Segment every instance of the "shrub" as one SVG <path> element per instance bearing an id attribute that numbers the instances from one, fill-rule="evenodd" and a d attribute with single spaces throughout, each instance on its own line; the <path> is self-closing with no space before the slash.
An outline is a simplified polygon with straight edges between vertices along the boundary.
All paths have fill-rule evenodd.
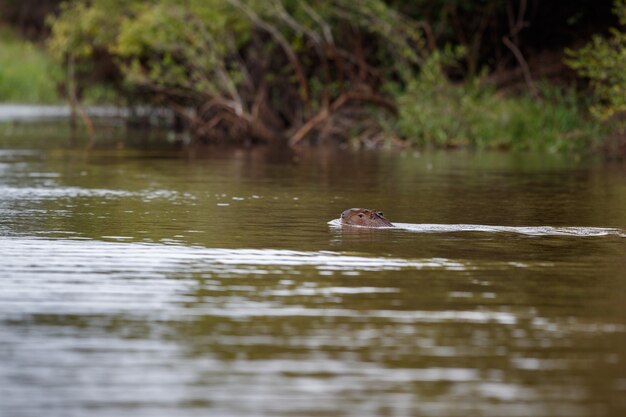
<path id="1" fill-rule="evenodd" d="M 434 54 L 423 67 L 419 76 L 407 85 L 407 89 L 398 95 L 399 113 L 397 128 L 400 135 L 417 144 L 441 147 L 468 146 L 479 148 L 499 148 L 555 152 L 564 151 L 580 151 L 588 149 L 600 132 L 600 126 L 584 116 L 584 111 L 575 92 L 571 90 L 563 92 L 553 87 L 543 86 L 541 90 L 542 100 L 527 96 L 510 96 L 481 85 L 478 79 L 461 84 L 455 84 L 449 81 L 442 71 L 442 65 L 450 60 L 450 54 L 446 56 Z"/>
<path id="2" fill-rule="evenodd" d="M 20 39 L 7 29 L 1 29 L 0 34 L 0 91 L 0 100 L 5 102 L 52 103 L 59 100 L 56 88 L 56 80 L 60 78 L 61 69 L 48 58 L 45 52 L 32 43 Z"/>
<path id="3" fill-rule="evenodd" d="M 626 113 L 626 33 L 623 29 L 626 24 L 626 0 L 615 0 L 614 11 L 620 22 L 621 28 L 613 28 L 610 32 L 611 36 L 607 38 L 602 37 L 598 35 L 594 36 L 590 42 L 578 51 L 568 50 L 569 59 L 568 64 L 583 76 L 589 78 L 598 100 L 591 108 L 593 114 L 602 120 L 608 120 L 615 116 Z"/>

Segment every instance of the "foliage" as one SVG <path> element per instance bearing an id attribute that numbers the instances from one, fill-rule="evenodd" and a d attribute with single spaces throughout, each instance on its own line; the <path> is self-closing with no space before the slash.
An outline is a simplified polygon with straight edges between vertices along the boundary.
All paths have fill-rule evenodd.
<path id="1" fill-rule="evenodd" d="M 499 148 L 556 152 L 573 151 L 577 152 L 588 149 L 601 132 L 598 124 L 585 119 L 577 96 L 573 90 L 563 94 L 557 89 L 544 86 L 542 91 L 543 99 L 539 100 L 526 96 L 506 96 L 491 89 L 481 86 L 478 79 L 464 84 L 453 84 L 445 76 L 441 69 L 442 60 L 449 59 L 435 53 L 430 60 L 424 65 L 420 74 L 399 97 L 399 116 L 396 129 L 402 136 L 417 144 L 442 147 L 471 146 L 481 148 Z"/>
<path id="2" fill-rule="evenodd" d="M 494 147 L 546 150 L 577 150 L 589 145 L 598 133 L 598 126 L 585 118 L 576 94 L 543 87 L 539 99 L 528 96 L 506 96 L 481 84 L 480 70 L 486 65 L 485 34 L 498 34 L 495 49 L 504 68 L 520 65 L 529 2 L 419 0 L 415 2 L 383 0 L 185 0 L 78 0 L 64 4 L 51 26 L 50 50 L 58 61 L 65 64 L 83 92 L 94 85 L 104 85 L 133 100 L 173 108 L 187 123 L 195 137 L 212 141 L 227 140 L 274 142 L 296 144 L 306 139 L 348 140 L 352 135 L 374 132 L 372 138 L 390 123 L 403 138 L 423 145 Z M 464 47 L 447 47 L 441 39 Z M 392 113 L 399 115 L 394 123 L 387 116 Z M 509 38 L 508 49 L 502 43 L 502 36 Z M 584 7 L 576 3 L 573 12 Z"/>
<path id="3" fill-rule="evenodd" d="M 40 103 L 51 103 L 57 101 L 56 81 L 60 72 L 60 68 L 52 63 L 45 53 L 33 43 L 19 39 L 10 31 L 3 28 L 0 32 L 0 101 Z"/>
<path id="4" fill-rule="evenodd" d="M 601 119 L 606 120 L 618 114 L 626 114 L 626 32 L 624 28 L 626 24 L 626 0 L 616 0 L 614 10 L 619 19 L 621 29 L 614 28 L 610 31 L 611 35 L 608 39 L 598 35 L 594 36 L 590 42 L 582 48 L 576 51 L 569 50 L 569 58 L 568 62 L 571 67 L 577 70 L 579 74 L 590 79 L 593 88 L 600 102 L 592 107 L 592 113 Z"/>
<path id="5" fill-rule="evenodd" d="M 214 139 L 235 137 L 266 141 L 280 138 L 297 143 L 311 132 L 333 123 L 333 115 L 342 110 L 344 117 L 350 117 L 349 108 L 375 106 L 388 109 L 395 107 L 381 92 L 382 81 L 390 77 L 407 78 L 413 68 L 428 54 L 419 30 L 381 0 L 325 0 L 313 3 L 297 0 L 190 0 L 183 3 L 172 0 L 131 1 L 111 0 L 67 3 L 52 24 L 51 51 L 58 60 L 78 67 L 77 78 L 85 80 L 102 59 L 108 60 L 117 70 L 106 80 L 122 92 L 130 90 L 151 103 L 166 104 L 174 109 L 189 122 L 196 136 Z"/>

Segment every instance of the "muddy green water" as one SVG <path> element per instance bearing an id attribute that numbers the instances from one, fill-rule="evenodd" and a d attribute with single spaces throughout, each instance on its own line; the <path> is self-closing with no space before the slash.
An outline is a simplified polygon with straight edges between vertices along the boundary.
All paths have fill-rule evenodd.
<path id="1" fill-rule="evenodd" d="M 626 416 L 626 192 L 626 165 L 597 162 L 572 162 L 558 157 L 481 153 L 348 152 L 320 149 L 295 155 L 267 150 L 178 149 L 129 133 L 125 150 L 107 146 L 91 151 L 75 146 L 57 129 L 5 127 L 0 132 L 0 416 L 126 416 L 497 416 Z M 346 207 L 376 207 L 400 227 L 392 230 L 343 229 L 332 222 Z"/>

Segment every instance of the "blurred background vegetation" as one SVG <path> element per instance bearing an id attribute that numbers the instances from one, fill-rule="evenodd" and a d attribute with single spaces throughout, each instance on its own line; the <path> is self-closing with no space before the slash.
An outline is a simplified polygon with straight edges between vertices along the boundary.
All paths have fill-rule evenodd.
<path id="1" fill-rule="evenodd" d="M 300 144 L 328 142 L 372 146 L 386 145 L 515 149 L 555 152 L 584 152 L 598 149 L 624 155 L 626 151 L 624 116 L 626 109 L 626 0 L 575 0 L 566 2 L 535 0 L 322 0 L 316 1 L 294 0 L 73 0 L 1 0 L 0 5 L 0 101 L 46 103 L 69 100 L 75 104 L 105 103 L 127 106 L 146 105 L 171 109 L 195 140 L 207 142 Z"/>

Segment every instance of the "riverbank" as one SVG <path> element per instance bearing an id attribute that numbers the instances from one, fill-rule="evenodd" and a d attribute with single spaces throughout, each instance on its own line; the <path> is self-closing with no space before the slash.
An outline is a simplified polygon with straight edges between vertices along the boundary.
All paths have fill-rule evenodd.
<path id="1" fill-rule="evenodd" d="M 0 104 L 0 122 L 13 121 L 34 121 L 50 119 L 68 118 L 72 115 L 71 106 L 58 104 L 54 105 L 15 104 L 14 104 Z M 92 117 L 123 118 L 129 117 L 129 109 L 111 106 L 90 106 L 86 108 L 87 114 Z"/>
<path id="2" fill-rule="evenodd" d="M 498 149 L 538 151 L 548 153 L 589 153 L 601 148 L 617 148 L 603 145 L 611 133 L 611 127 L 591 118 L 586 110 L 588 103 L 572 89 L 564 92 L 551 85 L 541 86 L 541 99 L 522 94 L 510 94 L 480 85 L 479 80 L 452 84 L 437 66 L 425 66 L 419 77 L 403 89 L 390 94 L 399 111 L 394 119 L 387 118 L 372 134 L 367 128 L 358 126 L 341 140 L 364 146 L 384 147 L 393 143 L 416 147 Z M 53 62 L 43 45 L 24 40 L 6 27 L 0 27 L 0 100 L 10 104 L 0 104 L 0 121 L 22 121 L 71 117 L 71 108 L 63 103 L 59 93 L 63 72 L 59 65 Z M 89 117 L 126 118 L 138 112 L 111 105 L 88 106 Z M 115 96 L 103 101 L 104 87 L 92 83 L 86 91 L 85 103 L 115 103 Z M 314 142 L 324 142 L 323 134 L 319 139 L 310 139 Z M 335 124 L 350 123 L 336 120 Z M 369 120 L 377 120 L 379 114 Z"/>
<path id="3" fill-rule="evenodd" d="M 159 121 L 172 124 L 173 113 L 170 110 L 162 108 L 156 108 L 145 106 L 137 106 L 130 108 L 111 105 L 90 105 L 83 108 L 88 116 L 96 118 L 125 119 L 132 119 L 135 124 L 139 120 L 143 121 L 144 125 L 161 125 L 164 123 L 155 123 Z M 56 104 L 44 105 L 34 104 L 0 103 L 0 122 L 15 121 L 33 121 L 53 119 L 66 119 L 72 116 L 72 110 L 70 106 L 66 104 Z"/>

